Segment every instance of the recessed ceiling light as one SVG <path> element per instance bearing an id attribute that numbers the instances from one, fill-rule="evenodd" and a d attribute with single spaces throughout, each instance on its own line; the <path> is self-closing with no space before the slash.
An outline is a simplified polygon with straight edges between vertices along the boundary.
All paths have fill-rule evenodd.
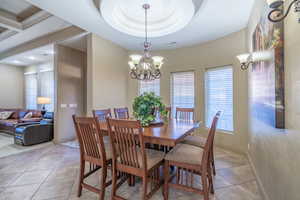
<path id="1" fill-rule="evenodd" d="M 16 64 L 20 64 L 22 63 L 18 60 L 13 60 L 12 63 Z"/>
<path id="2" fill-rule="evenodd" d="M 31 60 L 36 60 L 36 57 L 32 56 L 28 56 L 27 58 Z"/>

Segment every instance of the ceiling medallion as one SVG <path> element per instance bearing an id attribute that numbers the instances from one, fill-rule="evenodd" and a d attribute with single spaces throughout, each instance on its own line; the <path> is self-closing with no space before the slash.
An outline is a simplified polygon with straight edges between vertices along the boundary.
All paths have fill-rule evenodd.
<path id="1" fill-rule="evenodd" d="M 144 54 L 142 55 L 131 55 L 130 57 L 131 61 L 128 62 L 128 63 L 130 67 L 130 75 L 132 79 L 143 80 L 152 80 L 159 79 L 161 75 L 161 71 L 160 70 L 163 63 L 163 57 L 157 56 L 153 56 L 153 58 L 150 54 L 150 50 L 151 44 L 148 40 L 147 17 L 147 12 L 150 8 L 150 4 L 145 4 L 142 6 L 145 11 L 145 35 L 144 50 Z"/>
<path id="2" fill-rule="evenodd" d="M 140 9 L 143 4 L 148 4 L 151 6 L 151 10 L 148 10 L 148 36 L 151 38 L 155 37 L 159 37 L 171 34 L 177 32 L 183 28 L 190 23 L 194 16 L 201 6 L 203 0 L 141 0 L 100 0 L 100 9 L 101 15 L 106 22 L 112 27 L 117 30 L 123 33 L 133 36 L 140 37 L 144 37 L 144 13 L 142 9 Z"/>

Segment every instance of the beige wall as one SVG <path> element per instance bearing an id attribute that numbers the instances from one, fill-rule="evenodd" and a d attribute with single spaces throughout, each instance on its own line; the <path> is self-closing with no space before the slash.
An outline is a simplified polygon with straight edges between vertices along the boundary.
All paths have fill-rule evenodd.
<path id="1" fill-rule="evenodd" d="M 55 75 L 57 92 L 56 99 L 54 139 L 55 142 L 58 143 L 74 139 L 76 134 L 75 133 L 72 115 L 75 114 L 80 116 L 84 115 L 84 77 L 86 65 L 86 53 L 67 47 L 56 45 L 55 48 Z M 75 104 L 77 106 L 70 106 Z"/>
<path id="2" fill-rule="evenodd" d="M 0 108 L 23 108 L 24 104 L 24 68 L 22 67 L 12 66 L 8 65 L 0 64 L 0 96 L 1 94 L 0 103 Z"/>
<path id="3" fill-rule="evenodd" d="M 127 88 L 128 66 L 127 67 L 128 54 L 127 50 L 124 49 L 111 42 L 101 38 L 94 34 L 90 34 L 88 37 L 88 43 L 87 52 L 88 56 L 87 81 L 87 114 L 91 116 L 91 109 L 102 109 L 107 108 L 122 107 L 127 105 Z"/>
<path id="4" fill-rule="evenodd" d="M 160 51 L 151 53 L 154 55 L 162 55 L 165 59 L 165 63 L 162 68 L 161 87 L 161 95 L 165 103 L 169 105 L 170 103 L 170 78 L 171 72 L 195 70 L 195 90 L 196 118 L 199 120 L 204 121 L 205 116 L 204 107 L 205 109 L 204 94 L 204 74 L 206 68 L 222 66 L 228 65 L 232 65 L 234 70 L 234 128 L 235 130 L 233 134 L 218 132 L 216 140 L 218 145 L 231 149 L 238 152 L 246 153 L 247 145 L 247 73 L 240 70 L 239 64 L 236 58 L 237 55 L 246 52 L 245 37 L 245 30 L 241 31 L 217 40 L 196 46 L 171 50 Z M 138 81 L 129 79 L 128 92 L 128 107 L 131 107 L 134 97 L 138 95 Z M 201 132 L 207 132 L 203 128 Z"/>
<path id="5" fill-rule="evenodd" d="M 297 21 L 296 14 L 292 11 L 285 22 L 285 84 L 286 122 L 286 130 L 281 130 L 275 129 L 252 117 L 250 112 L 249 137 L 250 146 L 249 153 L 250 158 L 265 194 L 272 200 L 296 200 L 300 199 L 299 189 L 300 185 L 299 183 L 300 177 L 299 169 L 300 163 L 299 149 L 300 145 L 300 125 L 299 121 L 300 117 L 300 65 L 299 67 L 300 59 L 299 55 L 300 49 L 300 38 L 299 40 L 300 25 Z M 248 44 L 249 50 L 251 50 L 252 34 L 260 17 L 261 11 L 266 4 L 264 0 L 256 0 L 256 4 L 253 11 L 248 30 Z M 286 1 L 290 2 L 291 0 Z"/>

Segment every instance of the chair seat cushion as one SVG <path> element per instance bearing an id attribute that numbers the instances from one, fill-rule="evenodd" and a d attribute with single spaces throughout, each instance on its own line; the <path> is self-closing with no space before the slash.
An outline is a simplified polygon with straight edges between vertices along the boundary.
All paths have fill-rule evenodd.
<path id="1" fill-rule="evenodd" d="M 160 162 L 164 160 L 165 154 L 165 153 L 160 151 L 149 149 L 145 149 L 146 156 L 147 162 L 147 170 L 149 170 L 151 169 Z M 137 153 L 139 165 L 142 169 L 143 166 L 143 159 L 141 149 L 138 148 L 137 151 Z M 120 161 L 120 156 L 118 159 L 119 163 Z M 129 154 L 131 154 L 130 152 Z"/>
<path id="2" fill-rule="evenodd" d="M 189 137 L 188 135 L 182 143 L 191 145 L 199 147 L 204 148 L 206 143 L 206 138 L 204 137 L 198 136 L 194 136 L 190 135 Z"/>
<path id="3" fill-rule="evenodd" d="M 165 153 L 160 151 L 149 149 L 145 149 L 147 161 L 147 170 L 150 170 L 151 169 L 160 162 L 164 160 L 165 154 Z M 139 161 L 141 167 L 142 165 L 142 154 L 140 151 L 138 155 L 139 157 Z"/>
<path id="4" fill-rule="evenodd" d="M 165 156 L 165 160 L 177 162 L 181 163 L 197 165 L 201 165 L 202 158 L 204 151 L 202 148 L 195 146 L 187 144 L 178 144 Z"/>

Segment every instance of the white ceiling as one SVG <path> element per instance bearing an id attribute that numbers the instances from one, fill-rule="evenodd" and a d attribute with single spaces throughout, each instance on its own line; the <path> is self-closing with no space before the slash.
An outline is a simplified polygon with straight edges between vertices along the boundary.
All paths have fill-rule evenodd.
<path id="1" fill-rule="evenodd" d="M 0 63 L 5 64 L 7 64 L 17 66 L 29 66 L 37 64 L 45 63 L 53 61 L 54 55 L 54 49 L 53 45 L 48 45 L 43 47 L 35 49 L 19 54 L 6 58 L 0 61 Z"/>
<path id="2" fill-rule="evenodd" d="M 150 40 L 154 49 L 176 48 L 198 44 L 219 38 L 240 30 L 246 27 L 249 19 L 254 0 L 204 0 L 204 1 L 194 19 L 183 29 L 175 33 L 166 36 L 155 38 L 151 38 Z M 114 29 L 104 21 L 94 3 L 93 0 L 76 0 L 76 4 L 74 0 L 28 0 L 28 1 L 41 8 L 66 21 L 82 28 L 90 32 L 95 33 L 124 47 L 131 50 L 142 49 L 143 38 L 131 36 L 120 32 Z M 169 43 L 173 43 L 176 42 L 176 45 L 168 45 Z"/>

